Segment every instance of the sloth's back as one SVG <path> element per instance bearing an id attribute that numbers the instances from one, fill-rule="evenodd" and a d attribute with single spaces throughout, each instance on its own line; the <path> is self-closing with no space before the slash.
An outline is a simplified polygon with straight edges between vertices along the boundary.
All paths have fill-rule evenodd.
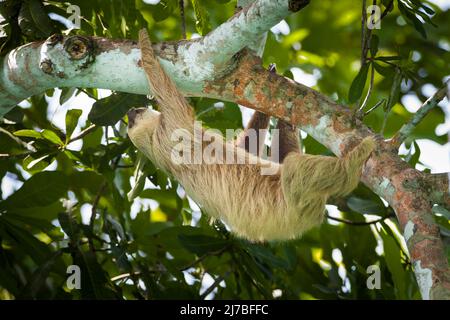
<path id="1" fill-rule="evenodd" d="M 261 166 L 257 164 L 212 164 L 210 165 L 197 165 L 187 166 L 178 178 L 184 187 L 188 195 L 194 199 L 210 216 L 221 219 L 239 236 L 253 241 L 274 240 L 285 240 L 297 238 L 302 231 L 302 219 L 298 208 L 289 207 L 286 202 L 282 191 L 280 170 L 274 175 L 261 175 Z"/>

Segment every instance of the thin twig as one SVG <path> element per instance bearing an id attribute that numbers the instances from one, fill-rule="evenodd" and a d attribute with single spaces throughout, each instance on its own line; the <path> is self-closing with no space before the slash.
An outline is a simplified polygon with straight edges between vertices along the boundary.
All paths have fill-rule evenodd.
<path id="1" fill-rule="evenodd" d="M 327 218 L 331 220 L 337 221 L 343 223 L 355 226 L 365 226 L 375 224 L 383 221 L 387 219 L 395 217 L 395 214 L 389 214 L 377 220 L 372 221 L 368 222 L 361 222 L 353 221 L 346 219 L 338 218 L 327 215 Z"/>
<path id="2" fill-rule="evenodd" d="M 223 276 L 219 276 L 209 288 L 200 296 L 200 300 L 202 300 L 206 298 L 215 288 L 219 286 L 222 281 L 229 276 L 230 272 L 231 271 L 227 271 Z"/>
<path id="3" fill-rule="evenodd" d="M 366 6 L 366 0 L 363 0 L 362 3 L 362 11 L 361 30 L 361 65 L 362 67 L 365 63 L 365 58 L 366 58 L 364 54 L 365 50 L 366 40 L 365 42 L 366 36 L 366 23 L 367 19 Z"/>
<path id="4" fill-rule="evenodd" d="M 364 117 L 365 116 L 369 114 L 380 106 L 387 101 L 385 100 L 387 99 L 383 99 L 378 102 L 371 108 L 364 113 Z"/>
<path id="5" fill-rule="evenodd" d="M 383 12 L 380 17 L 380 22 L 386 15 L 387 17 L 387 15 L 393 7 L 394 0 L 391 0 L 388 4 Z"/>
<path id="6" fill-rule="evenodd" d="M 31 152 L 36 152 L 36 150 L 33 146 L 17 137 L 7 130 L 1 127 L 0 126 L 0 131 L 8 136 L 17 143 L 25 148 Z"/>
<path id="7" fill-rule="evenodd" d="M 187 38 L 186 31 L 186 22 L 185 13 L 184 4 L 184 0 L 179 0 L 180 13 L 181 23 L 181 27 L 183 39 L 185 39 Z"/>
<path id="8" fill-rule="evenodd" d="M 83 138 L 90 133 L 94 131 L 98 127 L 94 124 L 91 125 L 85 129 L 81 131 L 78 135 L 70 139 L 67 144 L 69 144 L 75 141 L 79 140 Z"/>
<path id="9" fill-rule="evenodd" d="M 180 271 L 184 271 L 193 267 L 197 264 L 201 262 L 206 258 L 210 256 L 218 256 L 220 255 L 231 247 L 231 245 L 226 245 L 226 246 L 220 249 L 215 251 L 209 252 L 201 256 L 193 262 L 186 266 L 180 269 Z"/>
<path id="10" fill-rule="evenodd" d="M 411 120 L 407 124 L 403 125 L 393 138 L 392 137 L 391 144 L 394 146 L 398 147 L 413 131 L 416 127 L 432 109 L 438 105 L 438 103 L 446 97 L 448 90 L 448 80 L 443 87 L 439 89 L 439 90 L 423 103 L 423 104 L 413 116 Z"/>

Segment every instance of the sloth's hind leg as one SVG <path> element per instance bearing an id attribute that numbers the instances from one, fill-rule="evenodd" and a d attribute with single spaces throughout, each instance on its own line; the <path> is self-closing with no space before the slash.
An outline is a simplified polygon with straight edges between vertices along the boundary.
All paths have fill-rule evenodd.
<path id="1" fill-rule="evenodd" d="M 342 158 L 312 155 L 302 155 L 295 153 L 288 155 L 284 161 L 281 173 L 282 188 L 287 202 L 291 205 L 295 205 L 301 201 L 308 199 L 328 198 L 330 196 L 342 196 L 347 194 L 357 187 L 360 177 L 363 165 L 374 148 L 376 142 L 371 138 L 366 138 L 350 152 Z"/>

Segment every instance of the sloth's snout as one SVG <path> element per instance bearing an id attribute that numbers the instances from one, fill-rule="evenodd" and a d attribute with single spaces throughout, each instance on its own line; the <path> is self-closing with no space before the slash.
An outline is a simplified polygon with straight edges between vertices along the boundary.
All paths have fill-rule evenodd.
<path id="1" fill-rule="evenodd" d="M 136 117 L 140 114 L 144 113 L 146 110 L 146 108 L 133 108 L 129 110 L 127 114 L 128 116 L 128 128 L 132 128 L 135 125 L 136 121 Z"/>

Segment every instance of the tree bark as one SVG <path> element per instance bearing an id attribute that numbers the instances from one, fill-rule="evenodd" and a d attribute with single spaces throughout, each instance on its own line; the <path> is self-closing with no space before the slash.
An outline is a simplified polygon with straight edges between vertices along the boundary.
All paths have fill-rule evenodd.
<path id="1" fill-rule="evenodd" d="M 185 95 L 208 97 L 234 102 L 282 119 L 300 127 L 314 138 L 339 156 L 349 150 L 365 137 L 374 133 L 353 116 L 349 108 L 338 104 L 316 91 L 282 76 L 270 72 L 262 67 L 260 58 L 242 49 L 294 10 L 302 9 L 308 1 L 280 0 L 257 0 L 234 15 L 231 19 L 203 38 L 194 40 L 155 44 L 154 48 L 163 66 Z M 53 36 L 44 42 L 32 43 L 14 50 L 5 57 L 0 71 L 0 117 L 23 99 L 55 87 L 87 87 L 102 88 L 133 93 L 148 94 L 148 87 L 140 61 L 140 52 L 135 41 L 75 36 L 71 37 Z M 437 194 L 429 186 L 429 177 L 411 167 L 400 158 L 392 145 L 379 139 L 377 148 L 363 169 L 362 180 L 368 187 L 390 204 L 395 211 L 407 244 L 423 299 L 450 299 L 450 272 L 437 225 L 434 221 L 431 210 Z"/>

